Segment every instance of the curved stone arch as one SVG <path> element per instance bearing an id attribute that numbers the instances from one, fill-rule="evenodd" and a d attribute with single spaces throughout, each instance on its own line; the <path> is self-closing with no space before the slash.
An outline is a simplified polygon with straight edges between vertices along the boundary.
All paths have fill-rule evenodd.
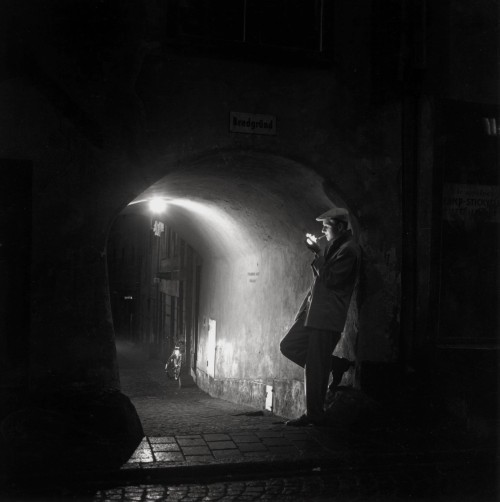
<path id="1" fill-rule="evenodd" d="M 225 383 L 237 381 L 240 389 L 248 389 L 248 382 L 280 382 L 286 386 L 303 378 L 301 370 L 285 361 L 279 352 L 279 341 L 291 324 L 303 297 L 310 285 L 310 267 L 311 255 L 304 244 L 305 232 L 320 233 L 322 224 L 314 220 L 318 215 L 335 205 L 347 206 L 342 198 L 330 189 L 327 197 L 323 178 L 311 168 L 298 161 L 268 152 L 232 149 L 200 153 L 172 169 L 136 197 L 122 213 L 126 214 L 136 212 L 148 214 L 147 202 L 154 197 L 161 197 L 169 201 L 165 219 L 204 259 L 200 308 L 201 317 L 217 320 L 217 358 L 214 376 L 220 383 L 215 387 L 228 399 L 248 401 L 248 396 L 234 394 Z M 207 375 L 199 374 L 201 387 L 214 392 Z M 202 332 L 200 340 L 202 348 L 207 342 Z M 357 220 L 353 218 L 353 229 L 358 229 Z M 203 348 L 199 359 L 207 359 Z M 333 192 L 336 204 L 330 200 Z"/>
<path id="2" fill-rule="evenodd" d="M 311 168 L 296 160 L 272 152 L 229 149 L 199 153 L 189 159 L 185 159 L 181 166 L 172 168 L 133 200 L 123 212 L 140 211 L 147 211 L 146 206 L 140 204 L 155 196 L 162 196 L 169 200 L 171 205 L 195 214 L 198 209 L 195 204 L 184 203 L 188 199 L 211 208 L 217 206 L 221 212 L 232 214 L 232 218 L 241 223 L 250 223 L 250 230 L 258 237 L 266 241 L 280 241 L 283 232 L 276 228 L 277 224 L 270 223 L 271 216 L 279 223 L 291 226 L 290 220 L 296 222 L 301 229 L 314 227 L 314 218 L 329 207 L 338 206 L 349 208 L 340 195 L 330 188 L 327 195 L 323 187 L 324 179 Z M 356 217 L 351 211 L 353 232 L 356 236 L 360 232 Z M 254 213 L 243 211 L 244 208 L 253 209 Z M 263 203 L 264 207 L 256 207 L 256 203 Z M 259 225 L 257 221 L 264 221 L 268 224 Z M 259 211 L 263 212 L 263 217 L 258 215 Z"/>

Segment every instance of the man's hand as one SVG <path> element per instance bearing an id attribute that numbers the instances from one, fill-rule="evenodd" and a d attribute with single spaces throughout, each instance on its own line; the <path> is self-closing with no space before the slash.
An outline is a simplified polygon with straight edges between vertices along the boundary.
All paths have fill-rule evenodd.
<path id="1" fill-rule="evenodd" d="M 309 249 L 316 254 L 319 254 L 320 250 L 320 246 L 310 237 L 308 236 L 305 241 L 306 245 L 308 248 Z"/>

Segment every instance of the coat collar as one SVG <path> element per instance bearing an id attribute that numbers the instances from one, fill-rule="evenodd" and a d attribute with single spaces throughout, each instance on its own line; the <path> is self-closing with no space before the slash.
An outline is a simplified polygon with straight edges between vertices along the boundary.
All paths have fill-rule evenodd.
<path id="1" fill-rule="evenodd" d="M 348 229 L 346 232 L 332 242 L 329 246 L 325 248 L 324 255 L 327 259 L 328 258 L 336 252 L 341 246 L 352 238 L 352 232 Z"/>

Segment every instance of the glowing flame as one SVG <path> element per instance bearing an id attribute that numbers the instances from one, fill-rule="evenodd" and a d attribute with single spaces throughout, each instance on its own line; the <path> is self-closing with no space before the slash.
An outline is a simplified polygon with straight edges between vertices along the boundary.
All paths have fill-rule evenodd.
<path id="1" fill-rule="evenodd" d="M 306 234 L 307 240 L 311 243 L 317 243 L 317 241 L 322 239 L 326 236 L 324 234 L 318 237 L 315 236 L 315 235 L 308 233 Z"/>

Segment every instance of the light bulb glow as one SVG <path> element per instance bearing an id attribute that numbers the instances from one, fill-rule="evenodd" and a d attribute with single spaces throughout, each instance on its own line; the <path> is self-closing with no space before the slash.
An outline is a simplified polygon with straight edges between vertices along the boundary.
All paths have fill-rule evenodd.
<path id="1" fill-rule="evenodd" d="M 155 197 L 149 201 L 149 209 L 154 213 L 161 213 L 165 211 L 167 204 L 166 200 L 163 199 L 158 197 Z"/>

